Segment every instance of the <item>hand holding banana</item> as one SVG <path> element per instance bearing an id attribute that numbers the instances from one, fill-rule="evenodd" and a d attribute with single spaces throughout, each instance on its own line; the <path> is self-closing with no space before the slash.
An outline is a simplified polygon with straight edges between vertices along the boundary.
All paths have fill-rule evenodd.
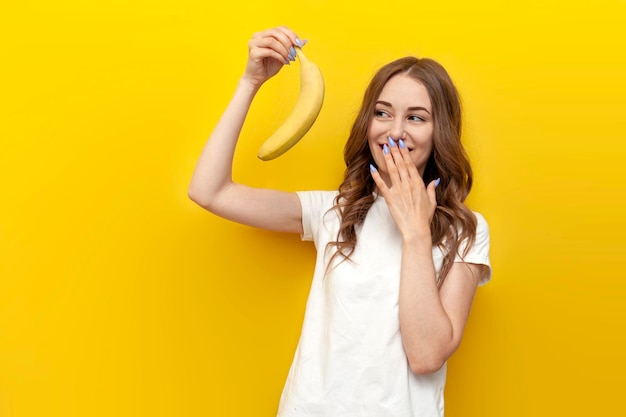
<path id="1" fill-rule="evenodd" d="M 296 102 L 291 112 L 283 122 L 261 146 L 258 152 L 258 157 L 262 160 L 266 161 L 274 159 L 283 154 L 290 149 L 307 133 L 314 123 L 322 107 L 324 96 L 324 82 L 322 74 L 318 66 L 307 58 L 301 49 L 302 43 L 296 37 L 296 47 L 290 47 L 288 57 L 294 59 L 293 52 L 299 58 L 300 66 L 300 91 Z M 283 31 L 273 32 L 274 39 L 291 42 Z M 276 73 L 277 71 L 270 71 Z"/>

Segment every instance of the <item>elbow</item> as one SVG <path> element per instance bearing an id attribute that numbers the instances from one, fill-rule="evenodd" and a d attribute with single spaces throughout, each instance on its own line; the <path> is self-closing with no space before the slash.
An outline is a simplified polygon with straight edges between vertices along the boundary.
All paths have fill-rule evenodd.
<path id="1" fill-rule="evenodd" d="M 200 178 L 192 178 L 187 191 L 187 194 L 190 200 L 207 210 L 213 213 L 218 210 L 221 203 L 228 194 L 228 190 L 231 188 L 232 182 L 213 180 L 204 180 Z"/>
<path id="2" fill-rule="evenodd" d="M 202 207 L 210 211 L 212 199 L 204 193 L 192 186 L 190 186 L 187 193 L 190 200 Z"/>
<path id="3" fill-rule="evenodd" d="M 409 366 L 412 372 L 417 375 L 426 375 L 435 373 L 441 369 L 459 346 L 458 340 L 450 343 L 444 343 L 428 347 L 421 345 L 422 349 L 418 349 L 411 351 L 407 351 L 407 358 Z"/>
<path id="4" fill-rule="evenodd" d="M 408 360 L 409 366 L 412 372 L 417 375 L 425 375 L 432 374 L 438 371 L 443 367 L 446 362 L 445 358 L 432 355 L 432 357 L 409 357 Z"/>
<path id="5" fill-rule="evenodd" d="M 442 335 L 438 337 L 425 338 L 421 336 L 419 340 L 413 339 L 412 343 L 404 343 L 409 368 L 415 375 L 426 375 L 435 373 L 442 369 L 448 360 L 458 348 L 460 343 L 460 337 L 455 337 L 452 335 Z"/>

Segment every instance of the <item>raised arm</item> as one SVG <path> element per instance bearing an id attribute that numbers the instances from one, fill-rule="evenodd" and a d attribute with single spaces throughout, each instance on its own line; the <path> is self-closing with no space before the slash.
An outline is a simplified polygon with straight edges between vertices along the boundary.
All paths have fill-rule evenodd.
<path id="1" fill-rule="evenodd" d="M 232 167 L 234 151 L 244 122 L 254 97 L 263 83 L 278 73 L 282 66 L 289 62 L 295 54 L 293 47 L 302 43 L 288 27 L 278 27 L 254 34 L 249 43 L 249 56 L 245 72 L 239 81 L 232 98 L 206 144 L 199 158 L 190 183 L 188 194 L 193 201 L 214 214 L 239 223 L 270 230 L 298 233 L 302 233 L 302 209 L 296 193 L 275 190 L 254 188 L 232 181 Z"/>

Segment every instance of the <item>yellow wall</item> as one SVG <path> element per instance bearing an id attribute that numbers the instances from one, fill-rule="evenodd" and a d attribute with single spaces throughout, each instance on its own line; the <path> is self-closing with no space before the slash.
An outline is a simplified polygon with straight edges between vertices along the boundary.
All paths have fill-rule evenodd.
<path id="1" fill-rule="evenodd" d="M 0 396 L 0 416 L 273 416 L 297 339 L 313 264 L 313 247 L 295 237 L 259 231 L 218 219 L 189 202 L 185 192 L 198 154 L 227 102 L 245 65 L 248 38 L 255 31 L 284 23 L 309 40 L 307 55 L 324 70 L 327 97 L 316 126 L 294 149 L 273 162 L 256 160 L 258 145 L 278 125 L 290 106 L 274 107 L 277 100 L 290 103 L 298 91 L 297 64 L 285 69 L 262 90 L 254 104 L 236 156 L 236 179 L 256 185 L 286 189 L 335 188 L 342 172 L 342 145 L 366 84 L 375 69 L 390 59 L 409 54 L 435 57 L 447 67 L 461 90 L 466 112 L 466 139 L 476 172 L 476 186 L 468 203 L 488 218 L 492 234 L 493 281 L 479 291 L 462 347 L 450 362 L 447 395 L 447 416 L 494 416 L 615 415 L 622 406 L 625 338 L 625 211 L 626 3 L 622 0 L 573 1 L 400 1 L 218 2 L 192 0 L 112 1 L 6 1 L 0 14 Z"/>

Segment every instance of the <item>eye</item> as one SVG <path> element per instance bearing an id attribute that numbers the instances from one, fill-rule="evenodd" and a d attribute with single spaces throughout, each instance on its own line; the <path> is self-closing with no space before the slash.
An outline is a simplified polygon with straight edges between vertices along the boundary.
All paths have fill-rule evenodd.
<path id="1" fill-rule="evenodd" d="M 389 117 L 388 113 L 386 111 L 382 110 L 376 109 L 374 113 L 375 113 L 375 116 L 380 118 Z"/>
<path id="2" fill-rule="evenodd" d="M 409 120 L 419 122 L 426 120 L 420 116 L 416 115 L 412 115 L 408 117 Z"/>

